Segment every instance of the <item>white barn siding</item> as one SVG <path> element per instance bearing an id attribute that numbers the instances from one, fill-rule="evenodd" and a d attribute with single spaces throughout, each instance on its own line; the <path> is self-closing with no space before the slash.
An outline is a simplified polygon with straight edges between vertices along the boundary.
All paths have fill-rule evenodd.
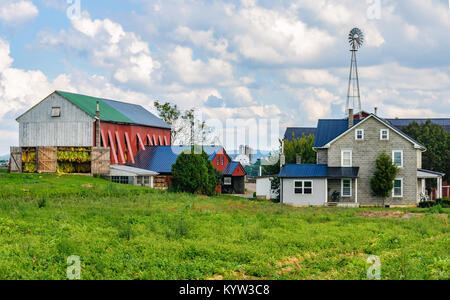
<path id="1" fill-rule="evenodd" d="M 310 179 L 304 179 L 306 178 L 298 179 L 294 179 L 282 178 L 282 198 L 283 204 L 286 204 L 296 206 L 322 206 L 326 205 L 327 200 L 326 199 L 327 190 L 326 183 L 327 179 L 320 178 Z M 313 182 L 313 194 L 295 194 L 294 189 L 294 180 L 309 180 Z"/>
<path id="2" fill-rule="evenodd" d="M 20 147 L 50 146 L 87 147 L 93 146 L 93 125 L 94 119 L 67 100 L 55 93 L 53 93 L 16 120 L 19 122 L 19 141 Z M 61 107 L 61 117 L 51 117 L 51 113 L 52 107 Z"/>

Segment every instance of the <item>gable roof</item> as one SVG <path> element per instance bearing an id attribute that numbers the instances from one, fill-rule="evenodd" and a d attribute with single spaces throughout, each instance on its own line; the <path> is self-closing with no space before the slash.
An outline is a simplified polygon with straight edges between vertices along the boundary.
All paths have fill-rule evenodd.
<path id="1" fill-rule="evenodd" d="M 389 122 L 371 113 L 369 116 L 359 121 L 355 119 L 355 124 L 352 128 L 348 128 L 348 119 L 340 120 L 333 120 L 336 121 L 344 121 L 347 125 L 347 129 L 343 131 L 339 134 L 333 138 L 329 138 L 333 135 L 331 134 L 326 138 L 317 143 L 317 147 L 315 142 L 314 148 L 328 148 L 330 144 L 337 140 L 348 132 L 354 129 L 371 118 L 374 118 L 395 132 L 415 145 L 416 148 L 420 148 L 426 151 L 426 147 L 421 144 L 413 139 L 397 128 L 392 126 Z M 340 125 L 339 129 L 331 128 L 330 124 L 324 124 L 322 129 L 324 133 L 330 132 L 334 135 L 343 129 L 343 124 L 345 123 L 334 122 L 335 125 Z M 319 121 L 318 132 L 321 131 L 320 126 L 320 119 Z"/>
<path id="2" fill-rule="evenodd" d="M 419 124 L 423 124 L 427 122 L 429 120 L 434 124 L 439 125 L 444 127 L 447 132 L 450 132 L 450 118 L 421 118 L 415 119 L 409 118 L 411 119 L 386 119 L 389 123 L 401 130 L 413 122 L 415 122 Z"/>
<path id="3" fill-rule="evenodd" d="M 348 130 L 348 119 L 322 119 L 318 121 L 318 126 L 315 137 L 314 146 L 316 148 L 324 147 L 327 143 L 333 140 Z M 355 125 L 361 122 L 360 120 L 354 120 Z"/>
<path id="4" fill-rule="evenodd" d="M 239 166 L 240 164 L 240 162 L 232 161 L 230 161 L 227 165 L 222 172 L 222 174 L 228 176 L 232 176 L 233 174 Z"/>
<path id="5" fill-rule="evenodd" d="M 96 117 L 96 103 L 99 102 L 101 118 L 102 121 L 120 123 L 140 125 L 169 129 L 172 127 L 140 105 L 133 104 L 100 98 L 66 92 L 60 91 L 56 91 L 57 94 L 69 101 L 92 117 Z"/>
<path id="6" fill-rule="evenodd" d="M 329 167 L 324 164 L 287 164 L 282 167 L 279 174 L 279 178 L 337 178 L 357 178 L 359 173 L 359 167 Z"/>
<path id="7" fill-rule="evenodd" d="M 300 138 L 304 135 L 307 136 L 311 135 L 315 136 L 316 134 L 317 128 L 305 127 L 288 127 L 285 132 L 284 139 L 290 141 L 292 141 L 292 138 Z"/>
<path id="8" fill-rule="evenodd" d="M 172 174 L 172 165 L 176 163 L 178 156 L 185 151 L 190 151 L 191 146 L 146 146 L 145 149 L 138 152 L 135 157 L 135 163 L 133 164 L 131 163 L 127 165 L 134 167 L 149 170 L 160 173 L 165 174 Z M 203 149 L 209 156 L 210 162 L 223 147 L 219 146 L 204 146 Z"/>

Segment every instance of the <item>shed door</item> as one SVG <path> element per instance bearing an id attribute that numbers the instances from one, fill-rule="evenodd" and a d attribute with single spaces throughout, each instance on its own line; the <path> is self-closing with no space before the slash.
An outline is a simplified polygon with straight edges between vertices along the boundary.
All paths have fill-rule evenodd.
<path id="1" fill-rule="evenodd" d="M 94 175 L 109 175 L 110 171 L 110 148 L 103 148 L 95 147 L 92 149 L 91 158 L 91 173 Z"/>
<path id="2" fill-rule="evenodd" d="M 37 169 L 38 173 L 56 173 L 57 161 L 57 148 L 55 147 L 38 147 L 37 150 L 37 155 L 38 167 Z"/>
<path id="3" fill-rule="evenodd" d="M 20 147 L 11 147 L 10 156 L 10 171 L 12 172 L 16 172 L 21 173 L 22 171 L 22 152 Z"/>

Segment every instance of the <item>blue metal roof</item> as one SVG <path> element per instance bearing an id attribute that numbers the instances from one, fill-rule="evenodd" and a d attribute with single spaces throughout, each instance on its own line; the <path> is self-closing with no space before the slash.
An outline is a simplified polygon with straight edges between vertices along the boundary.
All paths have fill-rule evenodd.
<path id="1" fill-rule="evenodd" d="M 300 138 L 304 135 L 307 136 L 311 135 L 315 136 L 317 129 L 318 128 L 296 127 L 288 127 L 285 132 L 284 139 L 290 141 L 292 141 L 293 137 L 296 138 Z"/>
<path id="2" fill-rule="evenodd" d="M 139 151 L 135 157 L 135 163 L 133 164 L 131 163 L 127 165 L 134 167 L 148 170 L 156 172 L 163 174 L 171 174 L 172 170 L 172 165 L 175 164 L 178 157 L 182 152 L 191 150 L 191 146 L 147 146 L 144 150 Z M 209 156 L 209 160 L 212 160 L 215 156 L 222 148 L 221 146 L 204 146 L 203 149 Z"/>
<path id="3" fill-rule="evenodd" d="M 230 162 L 229 162 L 222 172 L 224 176 L 225 175 L 228 176 L 232 176 L 232 175 L 235 171 L 237 167 L 238 167 L 240 163 L 238 162 L 232 161 Z"/>
<path id="4" fill-rule="evenodd" d="M 287 164 L 281 168 L 279 175 L 280 178 L 354 178 L 358 177 L 359 167 L 329 167 L 324 164 Z"/>
<path id="5" fill-rule="evenodd" d="M 348 119 L 323 119 L 319 120 L 314 143 L 314 147 L 322 147 L 343 133 L 348 130 Z M 357 120 L 354 120 L 354 125 L 358 124 L 361 121 Z"/>
<path id="6" fill-rule="evenodd" d="M 151 113 L 142 106 L 128 103 L 111 100 L 103 99 L 104 103 L 105 102 L 124 115 L 133 121 L 134 123 L 147 126 L 170 129 L 171 127 L 161 119 Z"/>
<path id="7" fill-rule="evenodd" d="M 427 119 L 423 118 L 421 119 L 386 119 L 392 126 L 396 127 L 401 130 L 413 122 L 415 122 L 419 124 L 423 124 L 427 122 L 427 120 L 429 120 L 434 124 L 436 124 L 442 126 L 446 129 L 446 131 L 450 132 L 450 118 L 435 118 Z"/>

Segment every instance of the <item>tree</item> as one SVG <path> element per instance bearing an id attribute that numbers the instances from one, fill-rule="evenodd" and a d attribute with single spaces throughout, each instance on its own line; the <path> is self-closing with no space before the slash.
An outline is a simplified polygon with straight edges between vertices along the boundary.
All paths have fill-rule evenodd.
<path id="1" fill-rule="evenodd" d="M 157 110 L 159 115 L 165 122 L 171 126 L 172 130 L 172 145 L 187 145 L 202 144 L 200 145 L 214 144 L 218 142 L 218 138 L 214 134 L 212 127 L 207 126 L 205 122 L 198 119 L 195 114 L 195 109 L 190 109 L 183 112 L 178 109 L 177 105 L 173 105 L 167 102 L 162 104 L 155 100 L 154 105 Z"/>
<path id="2" fill-rule="evenodd" d="M 301 164 L 316 164 L 316 154 L 313 149 L 314 141 L 314 135 L 305 136 L 303 134 L 301 138 L 295 138 L 293 135 L 292 141 L 285 140 L 284 148 L 284 152 L 286 160 L 286 164 L 295 164 L 297 156 L 301 156 Z M 264 175 L 273 175 L 278 174 L 280 170 L 280 166 L 279 162 L 272 165 L 268 165 L 264 166 L 263 171 Z M 280 155 L 281 151 L 281 146 L 282 142 L 280 140 L 280 149 L 272 155 Z"/>
<path id="3" fill-rule="evenodd" d="M 385 204 L 385 199 L 390 196 L 394 187 L 394 181 L 398 173 L 398 169 L 396 165 L 392 161 L 391 157 L 384 152 L 382 152 L 376 160 L 376 168 L 374 174 L 371 179 L 370 184 L 372 191 L 372 193 L 376 196 L 383 198 L 383 207 Z"/>
<path id="4" fill-rule="evenodd" d="M 218 174 L 208 159 L 208 155 L 202 150 L 202 154 L 194 154 L 193 147 L 191 153 L 181 153 L 178 157 L 176 162 L 172 167 L 172 173 L 173 177 L 172 182 L 172 188 L 177 192 L 185 192 L 195 194 L 199 194 L 214 195 L 216 187 L 218 183 Z"/>
<path id="5" fill-rule="evenodd" d="M 178 108 L 176 104 L 173 105 L 167 102 L 163 104 L 160 104 L 159 101 L 154 101 L 154 105 L 158 112 L 160 118 L 164 120 L 167 124 L 171 126 L 172 128 L 171 134 L 172 134 L 171 138 L 172 142 L 176 141 L 180 131 L 179 127 L 178 130 L 175 125 L 179 118 L 180 118 L 181 112 Z"/>
<path id="6" fill-rule="evenodd" d="M 427 148 L 427 151 L 423 153 L 422 160 L 422 168 L 444 173 L 446 174 L 444 178 L 446 180 L 450 180 L 450 133 L 446 131 L 444 127 L 433 123 L 428 119 L 425 123 L 419 124 L 417 122 L 413 122 L 402 129 L 406 134 Z"/>

